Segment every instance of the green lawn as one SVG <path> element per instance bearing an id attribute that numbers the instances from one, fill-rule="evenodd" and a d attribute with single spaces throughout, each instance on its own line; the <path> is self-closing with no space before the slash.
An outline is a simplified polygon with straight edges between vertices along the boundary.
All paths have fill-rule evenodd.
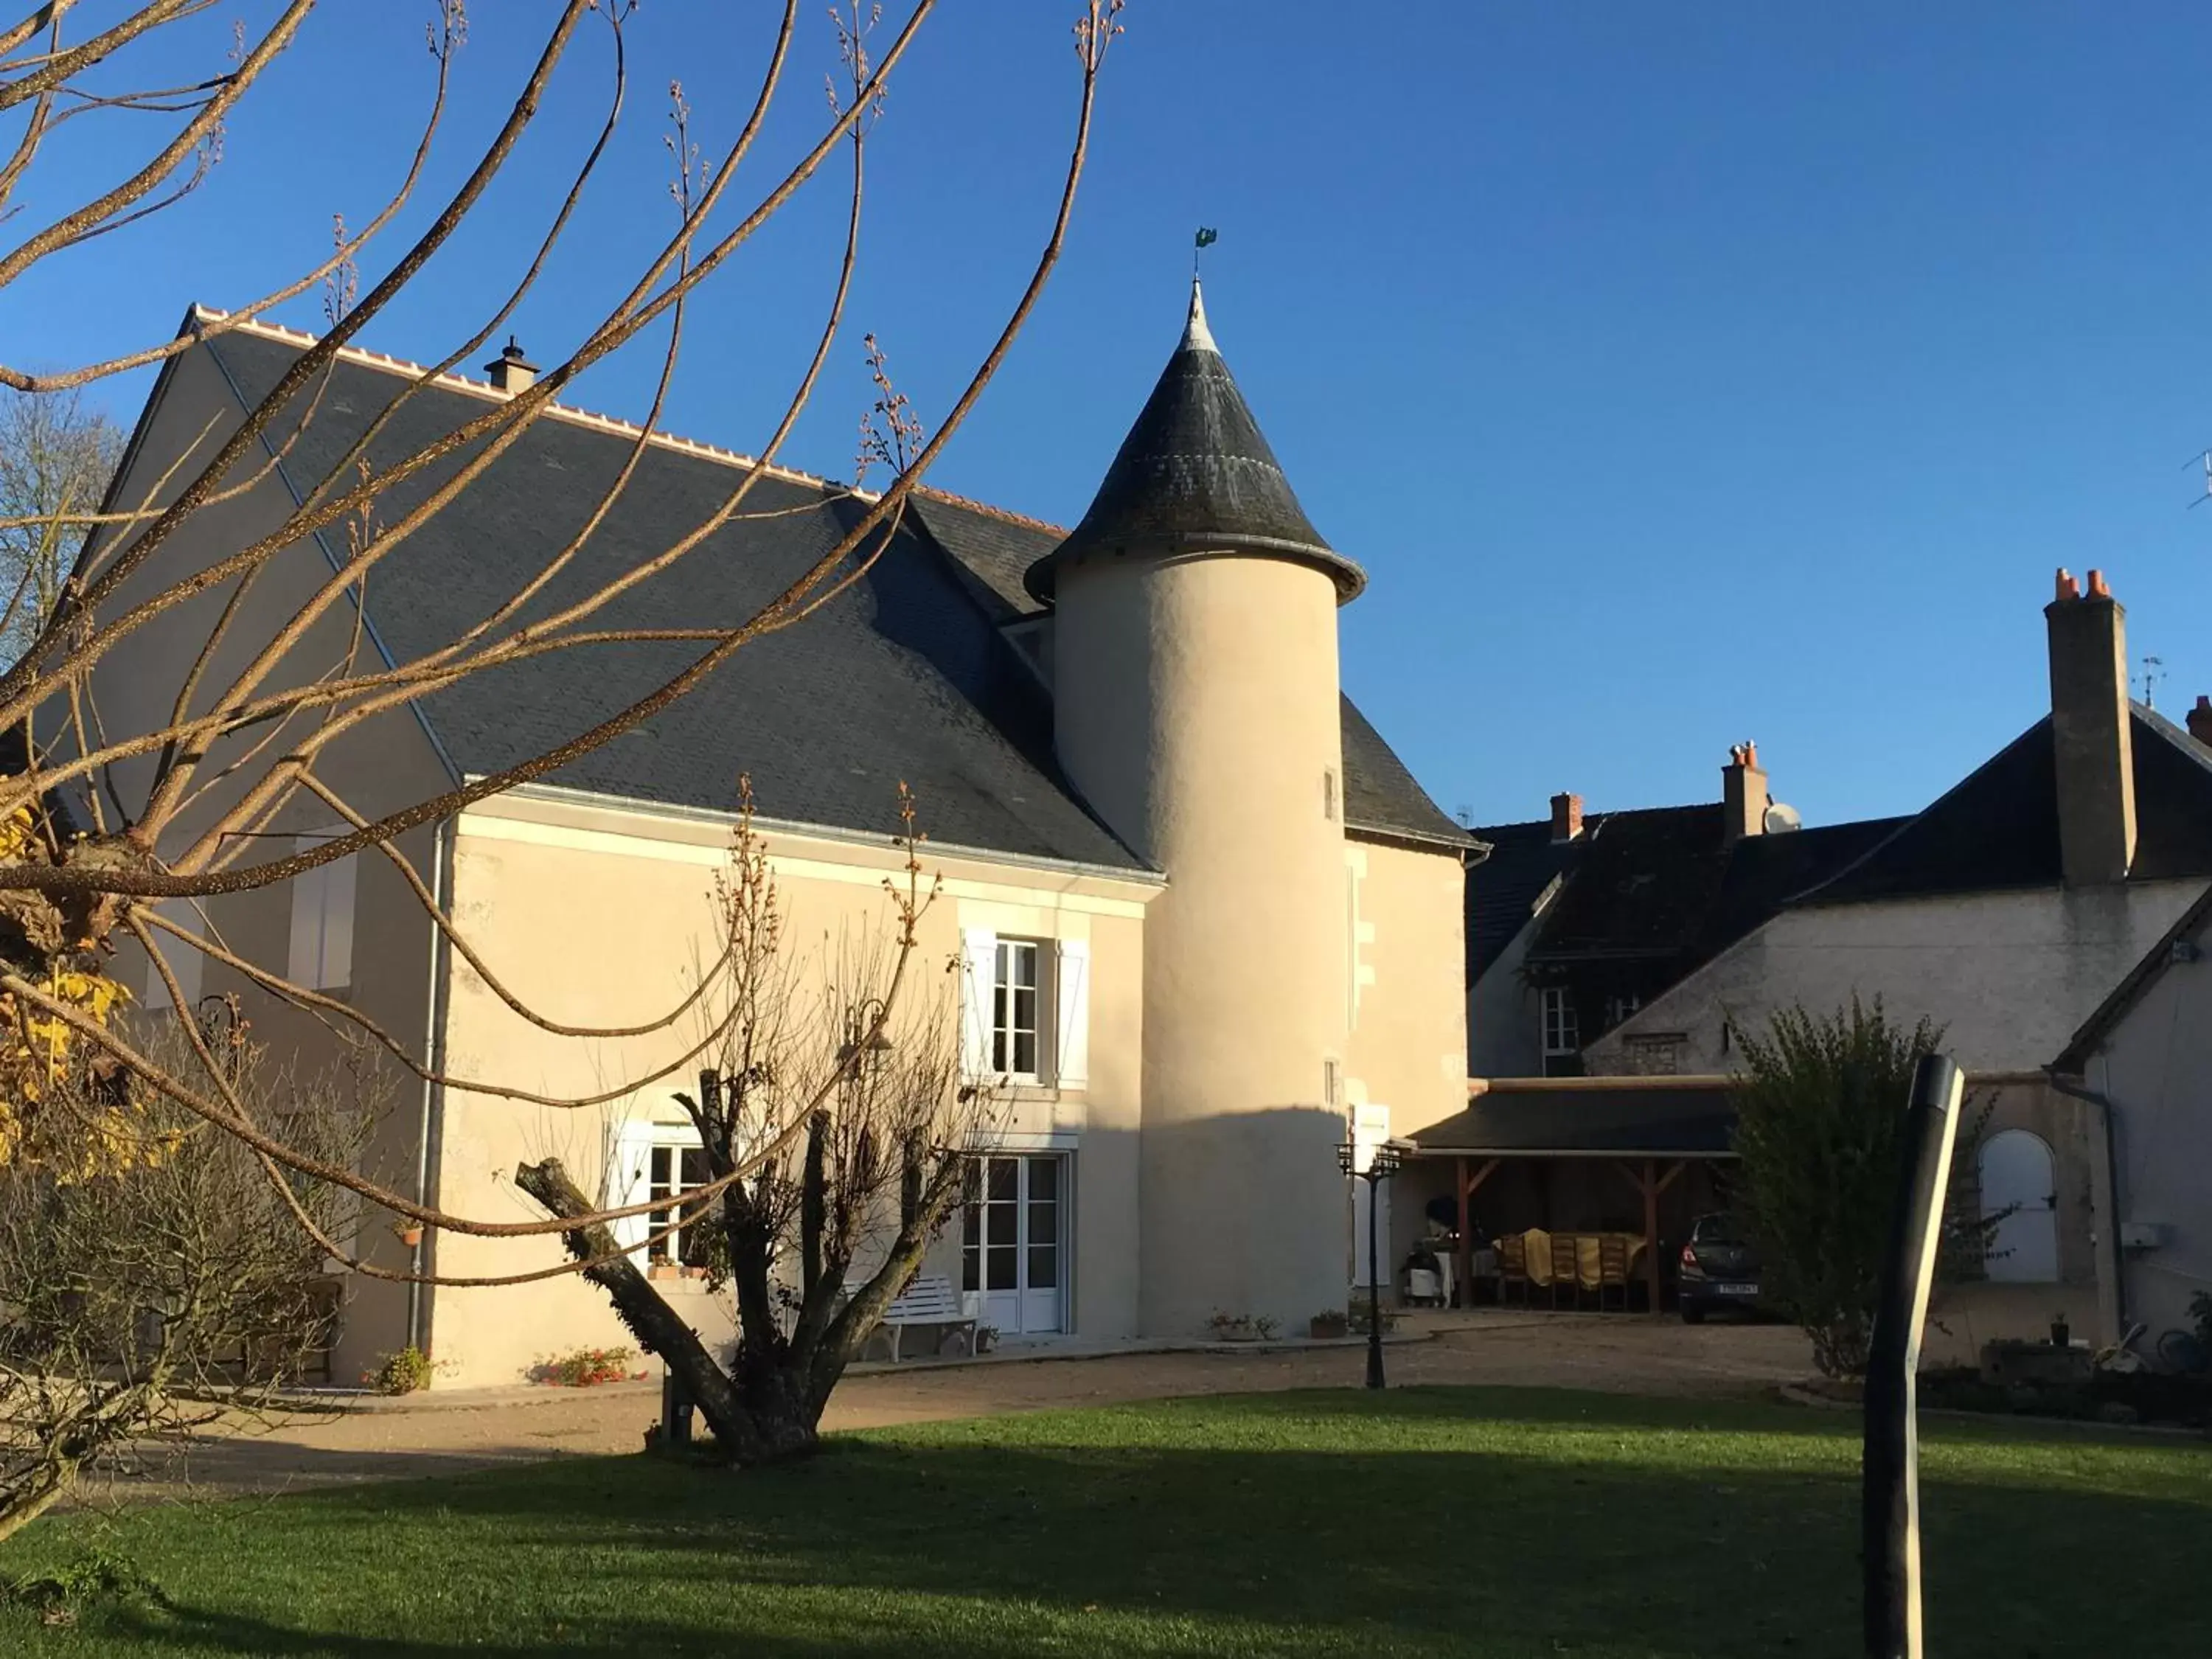
<path id="1" fill-rule="evenodd" d="M 150 1578 L 155 1595 L 94 1597 L 70 1628 L 45 1628 L 27 1611 L 0 1610 L 0 1652 L 65 1656 L 240 1654 L 383 1659 L 422 1655 L 1245 1655 L 1438 1653 L 1733 1659 L 1856 1654 L 1856 1419 L 1780 1407 L 1647 1401 L 1554 1390 L 1415 1389 L 1268 1395 L 1013 1418 L 848 1436 L 805 1466 L 739 1476 L 636 1458 L 584 1460 L 456 1479 L 135 1514 L 114 1527 L 87 1518 L 40 1523 L 0 1556 L 8 1574 L 65 1565 L 96 1540 Z M 2212 1651 L 2212 1449 L 2200 1443 L 1940 1424 L 1923 1458 L 1931 1653 L 1949 1659 L 2118 1653 L 2149 1659 Z"/>

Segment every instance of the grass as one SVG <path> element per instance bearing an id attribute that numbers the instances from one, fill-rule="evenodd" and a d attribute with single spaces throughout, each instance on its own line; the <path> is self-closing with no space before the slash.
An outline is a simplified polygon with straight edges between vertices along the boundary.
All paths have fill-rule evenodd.
<path id="1" fill-rule="evenodd" d="M 88 1596 L 72 1626 L 47 1628 L 27 1609 L 0 1607 L 0 1653 L 64 1656 L 538 1656 L 550 1654 L 893 1656 L 1433 1654 L 1706 1659 L 1856 1654 L 1856 1419 L 1784 1407 L 1641 1400 L 1559 1391 L 1408 1389 L 1220 1398 L 930 1425 L 842 1437 L 804 1466 L 738 1475 L 637 1458 L 577 1460 L 459 1478 L 38 1523 L 0 1556 L 0 1573 L 67 1575 L 74 1563 L 121 1561 L 156 1589 Z M 2212 1644 L 2203 1564 L 2212 1558 L 2212 1449 L 2197 1442 L 1943 1422 L 1923 1451 L 1930 1652 L 1951 1659 L 2126 1652 L 2134 1659 L 2203 1655 Z"/>

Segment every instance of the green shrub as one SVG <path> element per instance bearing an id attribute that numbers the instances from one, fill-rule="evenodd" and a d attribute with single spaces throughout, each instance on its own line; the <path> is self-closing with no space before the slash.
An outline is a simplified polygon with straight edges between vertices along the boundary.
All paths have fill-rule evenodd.
<path id="1" fill-rule="evenodd" d="M 1889 1020 L 1878 998 L 1869 1008 L 1854 998 L 1849 1007 L 1817 1018 L 1796 1006 L 1777 1013 L 1765 1036 L 1742 1035 L 1746 1076 L 1736 1093 L 1737 1212 L 1760 1252 L 1763 1291 L 1807 1331 L 1820 1371 L 1830 1376 L 1858 1376 L 1865 1370 L 1872 1316 L 1899 1182 L 1905 1115 L 1914 1068 L 1941 1041 L 1941 1032 L 1924 1019 L 1908 1030 Z"/>
<path id="2" fill-rule="evenodd" d="M 374 1391 L 386 1395 L 403 1395 L 428 1388 L 436 1368 L 428 1353 L 412 1345 L 385 1356 L 375 1368 L 362 1374 L 362 1383 Z"/>

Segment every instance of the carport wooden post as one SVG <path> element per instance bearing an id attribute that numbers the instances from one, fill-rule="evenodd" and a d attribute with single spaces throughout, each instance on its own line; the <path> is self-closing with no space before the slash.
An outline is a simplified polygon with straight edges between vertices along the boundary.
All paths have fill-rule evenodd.
<path id="1" fill-rule="evenodd" d="M 1492 1157 L 1479 1170 L 1470 1171 L 1470 1159 L 1463 1154 L 1455 1159 L 1457 1201 L 1456 1219 L 1455 1284 L 1464 1308 L 1473 1306 L 1472 1285 L 1474 1248 L 1471 1229 L 1471 1196 L 1499 1166 L 1500 1159 Z"/>
<path id="2" fill-rule="evenodd" d="M 1644 1199 L 1644 1241 L 1649 1310 L 1655 1314 L 1660 1310 L 1662 1284 L 1658 1237 L 1658 1198 L 1686 1169 L 1686 1162 L 1674 1161 L 1662 1176 L 1656 1159 L 1645 1158 L 1640 1168 L 1624 1161 L 1617 1165 L 1627 1179 L 1638 1187 Z"/>
<path id="3" fill-rule="evenodd" d="M 1639 1185 L 1643 1191 L 1648 1296 L 1648 1309 L 1655 1315 L 1660 1311 L 1662 1288 L 1658 1236 L 1658 1192 L 1656 1160 L 1645 1159 Z M 1626 1296 L 1624 1291 L 1623 1303 L 1626 1308 Z"/>
<path id="4" fill-rule="evenodd" d="M 1455 1287 L 1459 1291 L 1463 1306 L 1472 1306 L 1473 1245 L 1470 1233 L 1471 1194 L 1469 1159 L 1463 1155 L 1455 1158 L 1456 1213 L 1456 1235 Z"/>

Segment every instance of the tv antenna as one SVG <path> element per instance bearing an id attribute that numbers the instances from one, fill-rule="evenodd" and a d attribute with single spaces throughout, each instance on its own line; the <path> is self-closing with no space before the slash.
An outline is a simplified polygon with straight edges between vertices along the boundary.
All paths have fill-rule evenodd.
<path id="1" fill-rule="evenodd" d="M 2155 684 L 2166 678 L 2165 667 L 2161 656 L 2148 654 L 2140 659 L 2142 667 L 2143 702 L 2146 709 L 2154 708 L 2154 691 Z"/>

